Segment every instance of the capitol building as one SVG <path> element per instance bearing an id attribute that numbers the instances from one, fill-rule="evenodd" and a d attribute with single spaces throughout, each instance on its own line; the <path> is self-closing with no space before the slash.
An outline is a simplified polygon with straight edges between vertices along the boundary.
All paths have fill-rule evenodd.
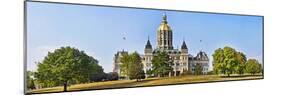
<path id="1" fill-rule="evenodd" d="M 156 47 L 153 48 L 153 47 L 150 42 L 149 37 L 148 39 L 145 46 L 144 47 L 144 54 L 141 55 L 142 59 L 143 69 L 146 74 L 148 70 L 152 70 L 152 65 L 153 65 L 151 61 L 157 52 L 166 52 L 169 56 L 173 62 L 173 67 L 172 65 L 173 71 L 169 73 L 174 76 L 178 76 L 185 71 L 189 71 L 194 74 L 196 64 L 197 65 L 200 65 L 202 68 L 202 72 L 203 74 L 207 74 L 209 67 L 209 59 L 206 53 L 202 51 L 202 50 L 198 52 L 196 56 L 191 56 L 193 55 L 189 54 L 189 50 L 185 41 L 182 42 L 180 49 L 175 49 L 173 46 L 173 33 L 172 28 L 168 25 L 167 16 L 165 13 L 162 18 L 162 23 L 161 21 L 160 25 L 157 30 L 157 43 Z M 115 54 L 114 59 L 114 63 L 113 61 L 114 67 L 113 72 L 117 72 L 121 77 L 122 75 L 120 69 L 120 63 L 121 65 L 120 58 L 121 58 L 123 54 L 128 54 L 128 52 L 123 50 L 124 51 L 119 51 Z M 146 76 L 148 76 L 147 73 Z"/>

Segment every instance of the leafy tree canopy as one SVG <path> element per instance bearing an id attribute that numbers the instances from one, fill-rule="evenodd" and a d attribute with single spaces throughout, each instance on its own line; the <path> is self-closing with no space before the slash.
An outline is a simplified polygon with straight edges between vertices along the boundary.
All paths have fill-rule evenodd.
<path id="1" fill-rule="evenodd" d="M 90 78 L 94 75 L 99 73 L 103 73 L 103 69 L 102 67 L 98 65 L 98 61 L 92 57 L 87 55 L 84 51 L 81 51 L 75 48 L 69 47 L 70 46 L 66 47 L 62 47 L 58 49 L 57 49 L 53 52 L 48 52 L 48 54 L 44 59 L 42 62 L 38 63 L 38 68 L 35 76 L 38 81 L 43 84 L 44 87 L 56 86 L 64 84 L 72 84 L 90 82 Z"/>
<path id="2" fill-rule="evenodd" d="M 254 74 L 262 72 L 262 68 L 260 63 L 255 59 L 249 59 L 246 64 L 246 69 L 247 73 Z"/>
<path id="3" fill-rule="evenodd" d="M 121 67 L 121 72 L 126 75 L 129 79 L 137 79 L 137 81 L 140 79 L 144 79 L 145 75 L 143 69 L 142 62 L 141 64 L 141 59 L 140 55 L 136 52 L 135 52 L 131 54 L 126 54 L 122 55 L 121 62 L 122 63 L 120 67 Z"/>
<path id="4" fill-rule="evenodd" d="M 222 49 L 220 48 L 216 50 L 215 51 L 213 55 L 212 54 L 213 58 L 214 68 L 214 72 L 218 74 L 228 74 L 226 75 L 230 76 L 230 74 L 237 73 L 243 74 L 244 72 L 244 65 L 246 61 L 247 60 L 246 55 L 241 52 L 238 52 L 233 48 L 227 46 Z"/>
<path id="5" fill-rule="evenodd" d="M 152 70 L 154 74 L 159 76 L 163 76 L 168 73 L 172 71 L 173 70 L 172 65 L 173 64 L 171 59 L 170 61 L 169 55 L 165 52 L 157 52 L 157 54 L 153 56 L 152 63 Z"/>

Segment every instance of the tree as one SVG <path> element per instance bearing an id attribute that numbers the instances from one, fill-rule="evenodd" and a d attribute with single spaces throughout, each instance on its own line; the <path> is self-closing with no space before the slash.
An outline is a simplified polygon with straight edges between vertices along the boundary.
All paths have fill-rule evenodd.
<path id="1" fill-rule="evenodd" d="M 219 48 L 218 50 L 217 48 L 212 56 L 213 56 L 214 69 L 214 73 L 218 74 L 222 74 L 220 73 L 224 74 L 225 73 L 225 69 L 224 68 L 223 69 L 224 65 L 223 63 L 225 58 L 223 49 Z"/>
<path id="2" fill-rule="evenodd" d="M 120 65 L 121 75 L 126 75 L 127 79 L 130 71 L 131 58 L 129 54 L 123 54 L 120 60 L 120 62 L 123 64 Z"/>
<path id="3" fill-rule="evenodd" d="M 136 52 L 135 52 L 131 54 L 131 61 L 132 61 L 130 65 L 130 71 L 129 75 L 130 79 L 137 79 L 138 82 L 140 78 L 141 79 L 142 79 L 143 73 L 143 67 L 141 63 L 141 59 L 140 55 Z"/>
<path id="4" fill-rule="evenodd" d="M 138 82 L 141 78 L 142 80 L 144 75 L 145 76 L 143 69 L 142 62 L 141 64 L 141 59 L 140 55 L 136 52 L 134 52 L 134 53 L 126 55 L 123 55 L 123 56 L 120 61 L 122 62 L 120 63 L 122 63 L 120 67 L 121 67 L 121 72 L 122 70 L 123 74 L 128 75 L 126 76 L 130 79 L 137 79 Z"/>
<path id="5" fill-rule="evenodd" d="M 137 79 L 137 81 L 141 81 L 141 79 L 145 79 L 145 72 L 143 70 L 139 70 L 138 74 L 135 76 L 135 79 Z"/>
<path id="6" fill-rule="evenodd" d="M 245 54 L 241 52 L 238 52 L 237 55 L 238 64 L 240 65 L 236 66 L 235 70 L 236 72 L 237 73 L 241 75 L 244 74 L 245 70 L 245 66 L 247 59 Z"/>
<path id="7" fill-rule="evenodd" d="M 195 66 L 194 73 L 196 75 L 200 75 L 204 73 L 202 73 L 203 69 L 203 66 L 199 64 L 196 64 Z"/>
<path id="8" fill-rule="evenodd" d="M 241 64 L 238 64 L 238 66 L 236 66 L 235 70 L 237 74 L 241 75 L 245 73 L 245 63 Z"/>
<path id="9" fill-rule="evenodd" d="M 26 80 L 27 84 L 27 88 L 30 89 L 35 89 L 35 84 L 34 81 L 35 83 L 33 76 L 34 78 L 34 73 L 30 71 L 27 71 L 27 82 Z"/>
<path id="10" fill-rule="evenodd" d="M 245 64 L 247 60 L 247 58 L 245 54 L 241 52 L 237 52 L 237 60 L 240 62 L 238 63 Z"/>
<path id="11" fill-rule="evenodd" d="M 90 78 L 91 82 L 97 82 L 101 81 L 106 80 L 107 74 L 105 73 L 95 73 L 97 74 L 93 74 Z"/>
<path id="12" fill-rule="evenodd" d="M 146 75 L 147 73 L 148 77 L 152 76 L 153 73 L 151 69 L 147 69 L 149 70 L 146 70 Z"/>
<path id="13" fill-rule="evenodd" d="M 119 77 L 117 72 L 110 72 L 106 74 L 106 80 L 110 81 L 117 80 L 118 80 Z"/>
<path id="14" fill-rule="evenodd" d="M 239 67 L 239 58 L 237 56 L 238 54 L 235 49 L 226 46 L 222 49 L 220 48 L 214 51 L 216 52 L 213 55 L 214 65 L 214 69 L 215 73 L 220 74 L 227 74 L 227 76 L 231 76 L 229 75 L 235 73 L 235 67 L 236 69 L 238 65 Z"/>
<path id="15" fill-rule="evenodd" d="M 67 91 L 67 86 L 71 84 L 82 83 L 90 82 L 91 77 L 96 74 L 103 73 L 103 71 L 102 67 L 98 65 L 98 61 L 92 57 L 87 55 L 84 51 L 81 51 L 75 48 L 69 47 L 62 47 L 58 49 L 57 49 L 53 52 L 48 52 L 48 54 L 41 63 L 38 63 L 38 68 L 36 73 L 35 74 L 36 79 L 46 87 L 49 87 L 63 85 L 64 87 L 64 91 Z"/>
<path id="16" fill-rule="evenodd" d="M 165 52 L 157 52 L 156 56 L 155 54 L 152 60 L 152 70 L 155 75 L 158 75 L 158 77 L 164 76 L 165 74 L 169 73 L 173 70 L 172 65 L 172 60 L 170 60 L 169 55 Z"/>
<path id="17" fill-rule="evenodd" d="M 246 69 L 247 73 L 249 73 L 253 75 L 257 73 L 260 73 L 262 71 L 261 64 L 259 64 L 259 62 L 255 59 L 249 59 L 246 64 Z"/>

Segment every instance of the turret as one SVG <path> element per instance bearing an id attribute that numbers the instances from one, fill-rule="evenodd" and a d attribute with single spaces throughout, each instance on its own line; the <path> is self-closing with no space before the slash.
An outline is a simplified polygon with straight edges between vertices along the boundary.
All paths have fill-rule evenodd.
<path id="1" fill-rule="evenodd" d="M 149 37 L 145 46 L 145 53 L 152 53 L 152 46 L 150 42 Z"/>
<path id="2" fill-rule="evenodd" d="M 188 49 L 186 44 L 184 40 L 181 47 L 181 52 L 184 53 L 188 53 Z"/>

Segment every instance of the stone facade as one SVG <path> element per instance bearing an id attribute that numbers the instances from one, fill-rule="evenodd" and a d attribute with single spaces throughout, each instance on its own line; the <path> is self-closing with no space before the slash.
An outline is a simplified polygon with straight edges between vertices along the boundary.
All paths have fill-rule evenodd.
<path id="1" fill-rule="evenodd" d="M 207 74 L 209 70 L 209 66 L 208 62 L 209 64 L 209 59 L 206 53 L 202 51 L 201 51 L 196 55 L 198 56 L 194 57 L 190 55 L 189 58 L 189 69 L 193 74 L 195 70 L 195 67 L 197 64 L 202 66 L 202 70 L 203 68 L 202 72 L 203 74 Z"/>
<path id="2" fill-rule="evenodd" d="M 193 74 L 196 64 L 197 64 L 201 65 L 203 69 L 203 74 L 207 74 L 209 66 L 209 59 L 206 53 L 202 51 L 199 52 L 196 57 L 194 57 L 190 54 L 189 54 L 187 46 L 185 42 L 186 41 L 183 41 L 181 46 L 180 49 L 174 49 L 173 44 L 173 32 L 171 28 L 168 24 L 167 18 L 166 14 L 164 15 L 163 16 L 162 21 L 157 31 L 157 45 L 155 49 L 154 50 L 150 42 L 149 37 L 148 39 L 145 46 L 144 53 L 145 54 L 141 55 L 142 59 L 143 68 L 146 74 L 147 72 L 147 71 L 152 69 L 152 64 L 151 60 L 152 60 L 154 55 L 158 52 L 164 52 L 168 53 L 168 54 L 173 61 L 174 65 L 172 66 L 173 70 L 173 72 L 171 72 L 171 75 L 177 76 L 184 72 L 190 70 Z M 120 72 L 118 64 L 123 64 L 118 61 L 118 59 L 120 57 L 121 52 L 117 52 L 117 54 L 115 54 L 114 65 L 115 66 L 114 71 L 119 72 Z"/>

